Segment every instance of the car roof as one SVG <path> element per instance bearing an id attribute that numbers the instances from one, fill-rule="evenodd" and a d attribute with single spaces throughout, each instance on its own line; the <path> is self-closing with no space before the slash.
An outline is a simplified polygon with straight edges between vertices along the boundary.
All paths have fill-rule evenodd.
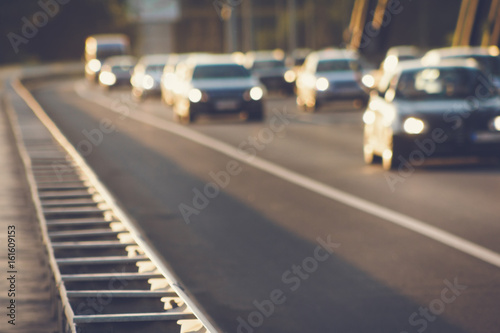
<path id="1" fill-rule="evenodd" d="M 498 47 L 494 46 L 486 47 L 480 47 L 462 46 L 460 47 L 451 47 L 435 49 L 431 50 L 426 53 L 424 57 L 429 58 L 442 58 L 460 56 L 498 56 L 500 53 Z"/>
<path id="2" fill-rule="evenodd" d="M 394 46 L 388 49 L 386 56 L 394 55 L 395 56 L 410 55 L 417 56 L 421 53 L 419 49 L 415 46 L 409 45 L 401 45 L 397 46 Z"/>
<path id="3" fill-rule="evenodd" d="M 409 70 L 414 70 L 429 68 L 451 68 L 456 67 L 473 68 L 477 69 L 478 65 L 476 61 L 472 59 L 444 59 L 437 63 L 433 63 L 429 64 L 424 60 L 413 60 L 401 61 L 396 68 L 395 72 L 399 72 Z"/>
<path id="4" fill-rule="evenodd" d="M 204 65 L 223 65 L 225 64 L 240 65 L 236 60 L 236 54 L 211 54 L 205 53 L 203 54 L 192 54 L 186 59 L 186 63 L 191 66 Z"/>
<path id="5" fill-rule="evenodd" d="M 123 42 L 128 43 L 129 41 L 127 36 L 123 34 L 94 34 L 96 35 L 91 35 L 87 37 L 86 42 L 89 43 L 100 43 L 119 42 Z"/>
<path id="6" fill-rule="evenodd" d="M 128 64 L 133 65 L 137 63 L 137 58 L 133 56 L 125 55 L 121 56 L 112 56 L 106 59 L 104 63 L 104 64 L 114 66 L 112 65 L 125 64 L 123 65 Z"/>
<path id="7" fill-rule="evenodd" d="M 169 55 L 167 54 L 148 54 L 150 55 L 145 55 L 140 58 L 139 61 L 141 63 L 146 65 L 155 64 L 164 64 L 167 62 Z"/>
<path id="8" fill-rule="evenodd" d="M 274 49 L 276 50 L 265 50 L 251 51 L 247 52 L 245 56 L 246 56 L 247 60 L 258 61 L 276 60 L 280 61 L 285 59 L 285 54 L 283 50 L 279 49 Z"/>
<path id="9" fill-rule="evenodd" d="M 312 52 L 309 56 L 317 57 L 319 61 L 325 60 L 336 59 L 349 59 L 356 60 L 359 58 L 357 53 L 356 52 L 352 50 L 342 49 L 325 49 L 320 51 Z"/>

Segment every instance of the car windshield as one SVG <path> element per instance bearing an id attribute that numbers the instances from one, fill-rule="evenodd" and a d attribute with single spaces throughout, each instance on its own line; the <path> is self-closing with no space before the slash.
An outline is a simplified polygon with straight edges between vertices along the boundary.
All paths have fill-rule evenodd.
<path id="1" fill-rule="evenodd" d="M 455 56 L 451 56 L 447 58 L 454 58 L 467 59 L 471 58 L 475 60 L 476 60 L 479 65 L 486 73 L 491 74 L 495 76 L 500 76 L 500 58 L 495 56 L 485 55 L 459 55 Z"/>
<path id="2" fill-rule="evenodd" d="M 404 61 L 417 59 L 418 57 L 414 55 L 400 55 L 398 58 L 399 61 Z"/>
<path id="3" fill-rule="evenodd" d="M 281 68 L 285 66 L 285 65 L 284 61 L 278 60 L 258 60 L 260 61 L 255 61 L 252 68 L 255 70 L 264 70 L 276 68 Z"/>
<path id="4" fill-rule="evenodd" d="M 199 65 L 194 69 L 192 79 L 206 79 L 229 78 L 243 78 L 250 77 L 250 72 L 244 67 L 240 65 L 232 64 L 223 64 L 219 65 Z"/>
<path id="5" fill-rule="evenodd" d="M 123 44 L 103 44 L 98 47 L 96 54 L 96 58 L 99 59 L 105 59 L 109 57 L 118 55 L 122 55 L 126 54 L 126 50 Z"/>
<path id="6" fill-rule="evenodd" d="M 146 67 L 146 72 L 150 73 L 157 72 L 162 72 L 164 68 L 165 65 L 163 64 L 151 64 Z"/>
<path id="7" fill-rule="evenodd" d="M 116 65 L 112 66 L 112 72 L 116 73 L 120 73 L 131 72 L 134 66 L 132 65 L 126 65 L 122 64 L 124 65 Z"/>
<path id="8" fill-rule="evenodd" d="M 467 68 L 424 68 L 426 69 L 411 70 L 403 72 L 398 81 L 396 89 L 396 97 L 407 100 L 444 99 L 461 99 L 469 97 L 487 98 L 492 97 L 495 93 L 494 87 L 490 80 L 479 70 Z"/>
<path id="9" fill-rule="evenodd" d="M 318 62 L 317 68 L 317 72 L 328 72 L 345 71 L 349 71 L 354 70 L 357 68 L 357 64 L 355 61 L 344 59 L 337 59 L 335 60 L 323 60 Z"/>

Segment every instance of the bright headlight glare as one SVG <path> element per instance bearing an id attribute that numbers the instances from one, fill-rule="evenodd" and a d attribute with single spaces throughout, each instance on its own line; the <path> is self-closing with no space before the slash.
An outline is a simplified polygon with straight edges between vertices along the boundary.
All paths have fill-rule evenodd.
<path id="1" fill-rule="evenodd" d="M 496 116 L 493 121 L 493 126 L 495 130 L 500 131 L 500 116 Z"/>
<path id="2" fill-rule="evenodd" d="M 147 76 L 144 76 L 142 83 L 143 88 L 148 89 L 152 89 L 154 86 L 154 78 L 149 75 L 145 75 Z"/>
<path id="3" fill-rule="evenodd" d="M 252 100 L 258 101 L 259 100 L 263 97 L 263 92 L 262 88 L 258 87 L 254 87 L 250 89 L 249 94 Z"/>
<path id="4" fill-rule="evenodd" d="M 202 92 L 198 89 L 191 89 L 189 92 L 188 96 L 189 100 L 193 103 L 197 103 L 200 102 L 203 96 Z"/>
<path id="5" fill-rule="evenodd" d="M 398 59 L 396 56 L 392 55 L 389 55 L 384 61 L 383 65 L 383 69 L 386 71 L 391 71 L 395 69 L 397 67 L 398 63 Z"/>
<path id="6" fill-rule="evenodd" d="M 88 66 L 93 72 L 98 72 L 101 68 L 101 63 L 100 61 L 96 59 L 93 59 L 89 61 Z"/>
<path id="7" fill-rule="evenodd" d="M 375 80 L 373 76 L 369 74 L 362 76 L 362 82 L 366 87 L 371 88 L 375 85 Z"/>
<path id="8" fill-rule="evenodd" d="M 327 78 L 321 77 L 316 82 L 316 86 L 317 90 L 321 91 L 325 91 L 327 90 L 329 86 L 329 82 Z"/>
<path id="9" fill-rule="evenodd" d="M 102 84 L 110 86 L 116 83 L 116 77 L 113 73 L 109 72 L 101 72 L 100 76 L 99 74 L 99 79 Z"/>
<path id="10" fill-rule="evenodd" d="M 375 113 L 373 111 L 369 110 L 368 110 L 364 113 L 363 118 L 363 122 L 366 124 L 373 124 L 375 121 Z"/>
<path id="11" fill-rule="evenodd" d="M 409 134 L 418 134 L 422 133 L 425 127 L 425 125 L 423 121 L 419 119 L 413 117 L 409 117 L 411 118 L 406 119 L 403 125 L 403 130 Z"/>
<path id="12" fill-rule="evenodd" d="M 296 77 L 296 73 L 292 70 L 287 70 L 284 75 L 284 78 L 286 82 L 291 83 L 295 81 Z"/>

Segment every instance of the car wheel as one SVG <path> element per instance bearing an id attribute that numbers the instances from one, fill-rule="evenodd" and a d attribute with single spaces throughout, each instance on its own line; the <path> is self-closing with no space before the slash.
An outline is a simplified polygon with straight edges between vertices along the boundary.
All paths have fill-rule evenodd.
<path id="1" fill-rule="evenodd" d="M 137 102 L 141 102 L 143 101 L 143 97 L 144 97 L 142 93 L 137 90 L 132 90 L 132 94 L 133 100 Z"/>
<path id="2" fill-rule="evenodd" d="M 258 112 L 249 112 L 248 115 L 247 121 L 252 122 L 260 122 L 264 120 L 264 115 L 263 110 L 259 110 Z"/>
<path id="3" fill-rule="evenodd" d="M 314 99 L 311 99 L 311 103 L 306 103 L 306 112 L 312 113 L 317 112 L 320 106 L 318 100 L 316 98 L 312 98 Z"/>
<path id="4" fill-rule="evenodd" d="M 185 124 L 189 124 L 195 122 L 196 118 L 196 115 L 189 110 L 188 110 L 186 114 L 180 115 L 178 115 L 179 118 L 181 123 Z"/>
<path id="5" fill-rule="evenodd" d="M 377 155 L 374 153 L 374 149 L 371 143 L 370 142 L 370 134 L 368 134 L 372 132 L 372 129 L 370 125 L 365 125 L 364 129 L 363 152 L 364 160 L 366 164 L 377 164 L 382 162 L 381 157 Z"/>
<path id="6" fill-rule="evenodd" d="M 388 148 L 383 152 L 382 159 L 382 165 L 385 170 L 394 170 L 398 168 L 398 157 L 402 155 L 402 151 L 399 146 L 398 148 L 397 142 L 394 137 L 394 136 L 391 135 L 387 146 Z"/>
<path id="7" fill-rule="evenodd" d="M 299 111 L 306 111 L 306 107 L 304 102 L 303 99 L 299 96 L 297 96 L 296 101 L 297 107 Z"/>

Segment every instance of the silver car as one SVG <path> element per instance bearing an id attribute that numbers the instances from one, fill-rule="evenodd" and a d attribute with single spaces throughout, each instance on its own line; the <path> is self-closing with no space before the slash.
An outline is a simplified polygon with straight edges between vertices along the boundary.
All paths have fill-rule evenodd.
<path id="1" fill-rule="evenodd" d="M 135 67 L 131 78 L 132 90 L 133 96 L 139 100 L 141 100 L 148 96 L 155 95 L 160 95 L 161 91 L 161 85 L 160 87 L 162 73 L 168 59 L 168 55 L 160 54 L 154 55 L 147 55 L 140 58 L 139 61 Z"/>
<path id="2" fill-rule="evenodd" d="M 297 104 L 299 108 L 308 111 L 315 111 L 322 105 L 331 102 L 342 100 L 350 100 L 361 106 L 366 103 L 368 96 L 361 83 L 361 75 L 359 63 L 357 55 L 353 52 L 342 50 L 333 49 L 314 52 L 308 55 L 304 63 L 296 81 Z"/>

